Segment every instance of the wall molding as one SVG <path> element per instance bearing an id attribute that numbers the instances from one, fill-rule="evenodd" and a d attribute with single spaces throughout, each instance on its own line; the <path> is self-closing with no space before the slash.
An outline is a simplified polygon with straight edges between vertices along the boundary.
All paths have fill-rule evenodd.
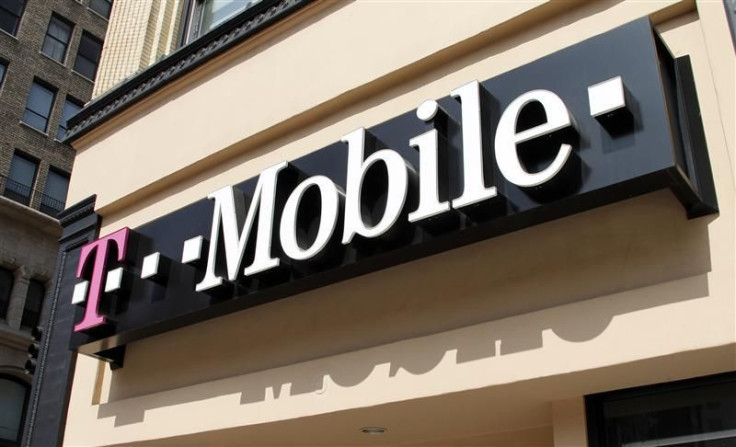
<path id="1" fill-rule="evenodd" d="M 211 32 L 184 46 L 167 57 L 112 89 L 102 96 L 86 105 L 84 109 L 69 121 L 68 132 L 63 142 L 68 143 L 81 137 L 119 113 L 215 57 L 225 52 L 266 28 L 294 13 L 315 0 L 265 0 L 231 19 Z"/>

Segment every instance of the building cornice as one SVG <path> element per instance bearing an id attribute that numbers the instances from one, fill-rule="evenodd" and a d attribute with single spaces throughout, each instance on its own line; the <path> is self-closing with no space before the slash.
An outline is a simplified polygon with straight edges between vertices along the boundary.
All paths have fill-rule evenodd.
<path id="1" fill-rule="evenodd" d="M 211 32 L 184 46 L 172 54 L 123 82 L 102 96 L 87 104 L 83 110 L 70 120 L 65 143 L 71 143 L 139 101 L 151 95 L 173 81 L 192 71 L 203 64 L 225 52 L 266 28 L 294 13 L 315 0 L 265 0 L 231 19 Z"/>
<path id="2" fill-rule="evenodd" d="M 96 196 L 92 195 L 70 206 L 58 214 L 58 217 L 61 227 L 65 228 L 86 217 L 94 212 L 94 208 Z"/>

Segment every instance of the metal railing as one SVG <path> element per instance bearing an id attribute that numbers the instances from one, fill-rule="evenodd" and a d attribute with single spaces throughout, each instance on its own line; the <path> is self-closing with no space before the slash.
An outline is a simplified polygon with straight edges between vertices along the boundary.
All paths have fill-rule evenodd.
<path id="1" fill-rule="evenodd" d="M 0 194 L 7 198 L 39 211 L 52 217 L 56 217 L 64 208 L 65 203 L 39 191 L 5 176 L 0 175 Z"/>

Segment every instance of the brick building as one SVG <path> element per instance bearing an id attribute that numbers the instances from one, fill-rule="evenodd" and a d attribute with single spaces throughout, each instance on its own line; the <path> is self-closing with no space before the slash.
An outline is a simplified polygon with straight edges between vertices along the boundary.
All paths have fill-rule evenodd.
<path id="1" fill-rule="evenodd" d="M 41 313 L 45 311 L 58 250 L 59 224 L 55 217 L 64 207 L 74 153 L 68 146 L 60 142 L 66 132 L 66 123 L 91 97 L 102 45 L 113 0 L 3 0 L 0 4 L 0 397 L 0 445 L 19 445 L 22 429 L 24 408 L 27 404 L 31 378 L 23 372 L 31 329 L 39 324 Z"/>

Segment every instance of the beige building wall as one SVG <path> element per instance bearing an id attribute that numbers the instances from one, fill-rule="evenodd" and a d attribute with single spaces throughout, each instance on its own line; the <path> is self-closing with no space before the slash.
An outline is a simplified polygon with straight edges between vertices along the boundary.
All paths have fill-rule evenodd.
<path id="1" fill-rule="evenodd" d="M 425 2 L 322 1 L 317 3 L 150 97 L 76 141 L 77 159 L 70 189 L 70 204 L 95 192 L 104 235 L 125 226 L 135 227 L 201 198 L 217 188 L 250 178 L 278 161 L 291 160 L 336 141 L 355 128 L 372 126 L 473 80 L 489 78 L 640 17 L 650 17 L 673 54 L 691 56 L 720 209 L 717 215 L 690 220 L 670 191 L 662 191 L 586 212 L 129 344 L 124 368 L 114 371 L 89 357 L 79 356 L 64 445 L 396 445 L 577 446 L 586 443 L 583 398 L 586 394 L 736 370 L 736 267 L 734 163 L 734 53 L 722 2 L 436 2 L 429 9 Z M 390 429 L 383 437 L 364 437 L 358 428 L 376 425 Z M 112 158 L 117 169 L 98 169 Z"/>
<path id="2" fill-rule="evenodd" d="M 187 0 L 117 0 L 113 4 L 108 32 L 104 44 L 93 97 L 97 97 L 120 83 L 120 82 L 146 68 L 175 50 L 178 46 L 179 30 L 182 12 Z"/>

